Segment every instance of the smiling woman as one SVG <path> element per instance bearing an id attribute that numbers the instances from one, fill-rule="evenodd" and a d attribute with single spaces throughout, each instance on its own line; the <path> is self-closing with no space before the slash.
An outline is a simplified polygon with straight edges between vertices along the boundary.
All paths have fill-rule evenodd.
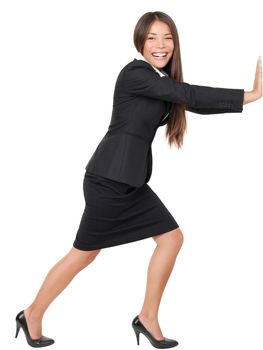
<path id="1" fill-rule="evenodd" d="M 42 321 L 44 313 L 51 303 L 66 287 L 77 274 L 94 260 L 102 249 L 137 241 L 151 237 L 157 243 L 149 263 L 144 301 L 141 310 L 131 323 L 139 346 L 139 336 L 142 332 L 155 348 L 170 348 L 178 345 L 177 341 L 163 336 L 158 320 L 158 311 L 162 295 L 183 242 L 183 235 L 176 220 L 158 196 L 148 184 L 152 171 L 152 156 L 151 145 L 158 127 L 167 124 L 166 134 L 170 144 L 182 145 L 186 126 L 185 109 L 200 114 L 231 113 L 243 112 L 243 104 L 258 99 L 262 96 L 262 83 L 261 60 L 258 61 L 253 91 L 246 92 L 242 89 L 213 88 L 206 86 L 191 85 L 183 81 L 179 40 L 176 27 L 172 19 L 164 13 L 158 11 L 145 13 L 139 20 L 134 30 L 134 42 L 138 52 L 142 55 L 140 59 L 133 59 L 122 68 L 116 80 L 111 118 L 108 129 L 87 164 L 83 184 L 85 207 L 73 245 L 70 250 L 49 272 L 35 299 L 28 308 L 18 313 L 16 317 L 17 333 L 22 328 L 26 337 L 28 344 L 34 347 L 42 347 L 54 344 L 54 339 L 42 336 Z M 86 333 L 82 341 L 86 342 Z"/>

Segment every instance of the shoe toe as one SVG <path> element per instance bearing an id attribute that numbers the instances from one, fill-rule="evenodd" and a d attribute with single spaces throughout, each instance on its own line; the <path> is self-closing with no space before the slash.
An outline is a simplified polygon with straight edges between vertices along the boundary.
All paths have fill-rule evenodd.
<path id="1" fill-rule="evenodd" d="M 171 346 L 175 346 L 179 344 L 178 341 L 177 341 L 173 339 L 167 338 L 165 337 L 163 341 L 167 344 L 170 344 Z"/>
<path id="2" fill-rule="evenodd" d="M 52 339 L 45 336 L 42 336 L 42 337 L 36 340 L 34 340 L 34 342 L 36 345 L 43 346 L 47 346 L 53 344 L 55 341 Z"/>

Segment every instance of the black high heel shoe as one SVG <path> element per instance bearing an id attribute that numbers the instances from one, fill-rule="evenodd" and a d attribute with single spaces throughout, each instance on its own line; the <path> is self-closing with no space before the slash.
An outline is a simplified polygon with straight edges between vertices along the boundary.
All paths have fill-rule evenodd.
<path id="1" fill-rule="evenodd" d="M 153 346 L 157 348 L 163 349 L 164 348 L 169 348 L 177 346 L 179 343 L 175 340 L 164 337 L 164 339 L 162 340 L 158 340 L 153 337 L 144 326 L 140 320 L 139 319 L 138 314 L 133 320 L 132 322 L 132 326 L 135 332 L 137 340 L 137 345 L 139 345 L 139 334 L 141 333 L 145 335 Z"/>
<path id="2" fill-rule="evenodd" d="M 37 339 L 32 339 L 29 333 L 27 323 L 25 318 L 24 311 L 22 311 L 18 313 L 16 317 L 16 333 L 15 338 L 17 338 L 17 337 L 21 327 L 23 330 L 28 344 L 33 347 L 43 347 L 51 345 L 55 342 L 53 339 L 43 336 Z"/>

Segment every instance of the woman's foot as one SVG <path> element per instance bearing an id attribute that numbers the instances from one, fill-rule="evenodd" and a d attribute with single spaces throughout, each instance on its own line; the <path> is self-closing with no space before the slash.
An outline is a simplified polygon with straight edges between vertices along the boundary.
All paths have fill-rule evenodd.
<path id="1" fill-rule="evenodd" d="M 55 341 L 51 338 L 50 338 L 43 336 L 40 337 L 36 339 L 33 339 L 30 334 L 28 328 L 27 322 L 25 317 L 24 310 L 22 310 L 17 314 L 15 319 L 16 323 L 16 332 L 15 337 L 16 339 L 18 335 L 21 328 L 22 328 L 28 344 L 33 347 L 43 347 L 48 346 L 54 344 Z"/>
<path id="2" fill-rule="evenodd" d="M 164 337 L 161 330 L 157 319 L 156 318 L 152 319 L 142 314 L 138 314 L 139 318 L 140 321 L 143 325 L 156 340 L 164 340 Z"/>
<path id="3" fill-rule="evenodd" d="M 27 324 L 29 333 L 32 339 L 39 339 L 42 335 L 42 317 L 36 316 L 28 309 L 26 309 L 25 311 L 24 309 L 24 314 Z"/>

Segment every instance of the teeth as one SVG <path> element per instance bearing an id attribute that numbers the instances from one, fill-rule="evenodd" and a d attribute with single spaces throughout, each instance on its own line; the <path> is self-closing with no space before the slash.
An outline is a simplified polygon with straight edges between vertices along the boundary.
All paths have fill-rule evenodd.
<path id="1" fill-rule="evenodd" d="M 166 53 L 153 53 L 152 55 L 156 57 L 164 57 L 168 54 Z"/>

